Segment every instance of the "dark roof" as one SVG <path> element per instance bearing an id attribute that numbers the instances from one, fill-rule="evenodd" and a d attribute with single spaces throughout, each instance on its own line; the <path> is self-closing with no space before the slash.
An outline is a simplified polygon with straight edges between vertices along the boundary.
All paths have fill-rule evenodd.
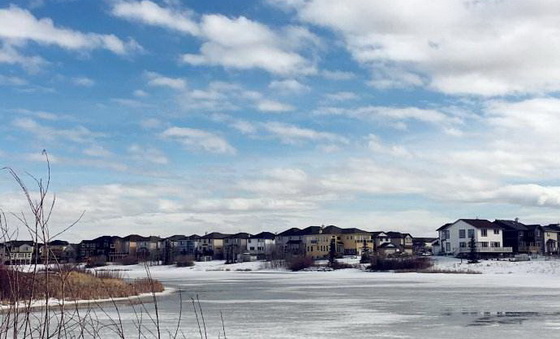
<path id="1" fill-rule="evenodd" d="M 321 234 L 322 230 L 322 227 L 320 226 L 309 226 L 300 231 L 302 232 L 298 235 L 308 235 Z"/>
<path id="2" fill-rule="evenodd" d="M 229 234 L 225 234 L 217 232 L 211 232 L 213 233 L 209 233 L 203 236 L 200 237 L 203 239 L 223 239 L 231 235 Z"/>
<path id="3" fill-rule="evenodd" d="M 6 245 L 12 247 L 19 247 L 23 245 L 35 246 L 34 245 L 36 244 L 31 240 L 13 240 L 6 242 Z"/>
<path id="4" fill-rule="evenodd" d="M 341 228 L 341 233 L 344 234 L 362 233 L 370 233 L 370 232 L 362 230 L 363 229 L 353 228 L 343 228 L 342 230 Z"/>
<path id="5" fill-rule="evenodd" d="M 58 246 L 65 246 L 69 245 L 69 242 L 61 240 L 55 240 L 53 241 L 52 241 L 48 243 L 49 245 Z"/>
<path id="6" fill-rule="evenodd" d="M 440 231 L 445 229 L 451 225 L 453 224 L 451 223 L 447 223 L 443 225 L 436 230 L 436 231 Z"/>
<path id="7" fill-rule="evenodd" d="M 294 227 L 277 234 L 279 235 L 276 236 L 299 236 L 302 230 L 298 228 Z"/>
<path id="8" fill-rule="evenodd" d="M 188 237 L 184 235 L 175 235 L 168 237 L 164 240 L 175 241 L 184 240 L 188 239 Z"/>
<path id="9" fill-rule="evenodd" d="M 494 221 L 494 223 L 506 229 L 506 230 L 519 231 L 527 231 L 528 229 L 526 225 L 515 220 L 498 220 L 498 219 Z"/>
<path id="10" fill-rule="evenodd" d="M 240 233 L 233 234 L 226 237 L 226 238 L 231 239 L 248 239 L 252 237 L 251 234 L 244 232 L 238 232 Z"/>
<path id="11" fill-rule="evenodd" d="M 548 225 L 543 227 L 544 230 L 550 232 L 560 232 L 560 225 L 556 224 L 550 224 Z"/>
<path id="12" fill-rule="evenodd" d="M 137 234 L 132 234 L 127 236 L 121 239 L 124 241 L 130 241 L 135 242 L 142 241 L 146 241 L 149 239 L 146 237 L 144 237 Z"/>
<path id="13" fill-rule="evenodd" d="M 323 227 L 321 233 L 324 234 L 340 234 L 342 233 L 342 229 L 338 227 L 333 225 L 328 225 L 330 226 Z"/>
<path id="14" fill-rule="evenodd" d="M 252 238 L 263 239 L 275 239 L 276 235 L 270 232 L 265 232 L 267 231 L 263 232 L 253 235 Z"/>
<path id="15" fill-rule="evenodd" d="M 381 234 L 387 235 L 386 232 L 381 231 L 377 231 L 375 232 L 371 232 L 372 238 L 376 238 L 377 237 Z"/>
<path id="16" fill-rule="evenodd" d="M 543 228 L 542 225 L 538 224 L 533 224 L 529 225 L 525 225 L 529 231 L 533 231 L 538 228 Z"/>
<path id="17" fill-rule="evenodd" d="M 476 228 L 481 229 L 486 229 L 501 228 L 500 226 L 485 219 L 460 219 L 457 221 L 462 221 Z"/>

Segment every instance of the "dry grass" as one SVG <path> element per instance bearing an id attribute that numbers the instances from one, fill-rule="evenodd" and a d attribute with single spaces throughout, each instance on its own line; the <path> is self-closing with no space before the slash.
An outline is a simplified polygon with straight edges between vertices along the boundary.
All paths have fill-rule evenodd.
<path id="1" fill-rule="evenodd" d="M 81 271 L 70 271 L 25 273 L 3 268 L 0 272 L 0 302 L 12 302 L 25 300 L 42 299 L 47 297 L 62 300 L 91 300 L 116 298 L 133 296 L 143 293 L 164 291 L 164 287 L 160 282 L 149 279 L 139 279 L 131 281 L 126 281 L 119 276 L 111 272 L 104 272 L 99 275 Z"/>

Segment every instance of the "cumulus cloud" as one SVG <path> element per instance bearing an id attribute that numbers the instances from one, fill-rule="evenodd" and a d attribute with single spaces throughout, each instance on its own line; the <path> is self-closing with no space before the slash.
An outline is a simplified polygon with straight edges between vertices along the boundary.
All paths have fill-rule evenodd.
<path id="1" fill-rule="evenodd" d="M 174 78 L 163 76 L 157 73 L 153 72 L 146 72 L 145 74 L 148 79 L 148 85 L 152 86 L 161 87 L 167 87 L 176 90 L 185 90 L 187 86 L 185 80 L 181 78 Z"/>
<path id="2" fill-rule="evenodd" d="M 301 93 L 309 91 L 310 87 L 302 84 L 302 83 L 294 79 L 287 79 L 285 80 L 274 80 L 269 84 L 269 88 L 275 90 L 282 92 L 289 93 Z"/>
<path id="3" fill-rule="evenodd" d="M 111 13 L 115 16 L 132 21 L 150 25 L 163 27 L 172 30 L 192 35 L 199 35 L 198 25 L 193 19 L 193 13 L 189 11 L 180 10 L 176 8 L 164 8 L 153 2 L 144 0 L 146 1 L 121 1 L 115 2 L 112 8 Z"/>
<path id="4" fill-rule="evenodd" d="M 277 101 L 264 99 L 257 102 L 257 109 L 260 111 L 267 112 L 276 113 L 292 111 L 294 108 L 293 106 L 282 103 Z"/>
<path id="5" fill-rule="evenodd" d="M 70 29 L 57 27 L 51 19 L 47 18 L 38 19 L 32 13 L 27 10 L 11 5 L 11 6 L 0 10 L 0 39 L 6 42 L 14 44 L 31 41 L 41 44 L 48 45 L 53 45 L 70 50 L 87 51 L 94 49 L 105 49 L 117 54 L 124 55 L 140 49 L 140 47 L 134 40 L 124 41 L 114 35 L 108 34 L 84 33 Z"/>
<path id="6" fill-rule="evenodd" d="M 183 62 L 194 65 L 214 65 L 243 70 L 258 68 L 276 74 L 284 75 L 297 74 L 310 74 L 315 72 L 315 66 L 297 51 L 303 47 L 303 42 L 312 38 L 311 33 L 305 34 L 288 28 L 282 32 L 275 32 L 263 24 L 251 20 L 244 17 L 230 18 L 220 15 L 205 15 L 200 23 L 201 37 L 205 41 L 200 48 L 200 54 L 185 54 L 182 58 Z"/>
<path id="7" fill-rule="evenodd" d="M 137 144 L 133 144 L 128 147 L 128 151 L 131 156 L 136 160 L 141 161 L 147 161 L 152 163 L 161 165 L 165 165 L 169 163 L 168 159 L 163 152 L 156 148 L 152 147 L 143 147 Z"/>
<path id="8" fill-rule="evenodd" d="M 559 40 L 560 28 L 557 23 L 560 18 L 560 4 L 553 1 L 541 0 L 528 3 L 522 0 L 506 1 L 484 1 L 444 0 L 411 2 L 403 0 L 389 2 L 361 0 L 346 2 L 334 0 L 311 0 L 294 8 L 304 22 L 328 28 L 340 34 L 343 38 L 346 47 L 356 61 L 371 70 L 373 85 L 380 87 L 409 86 L 425 86 L 445 93 L 490 96 L 518 93 L 533 93 L 557 91 L 560 86 L 560 50 L 554 47 Z"/>
<path id="9" fill-rule="evenodd" d="M 171 127 L 162 132 L 162 137 L 174 140 L 180 143 L 190 150 L 199 151 L 204 151 L 212 153 L 225 154 L 236 154 L 236 149 L 232 146 L 223 138 L 213 133 L 197 129 L 178 127 Z"/>
<path id="10" fill-rule="evenodd" d="M 101 133 L 93 132 L 82 126 L 78 126 L 71 128 L 52 127 L 40 124 L 32 118 L 17 118 L 12 121 L 13 126 L 19 129 L 27 132 L 38 139 L 55 140 L 67 140 L 79 143 L 89 142 L 104 135 Z"/>

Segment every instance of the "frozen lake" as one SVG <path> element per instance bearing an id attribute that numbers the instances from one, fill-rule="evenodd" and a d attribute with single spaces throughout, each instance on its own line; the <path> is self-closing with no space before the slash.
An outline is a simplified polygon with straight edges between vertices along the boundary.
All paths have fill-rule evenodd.
<path id="1" fill-rule="evenodd" d="M 199 296 L 210 338 L 224 337 L 220 317 L 222 312 L 227 338 L 455 338 L 502 338 L 549 337 L 560 329 L 560 283 L 557 276 L 520 274 L 466 275 L 462 274 L 368 273 L 352 270 L 332 272 L 211 272 L 175 271 L 167 274 L 163 271 L 153 271 L 154 276 L 169 286 L 183 291 L 183 318 L 181 330 L 188 339 L 200 337 L 190 298 Z M 173 332 L 178 318 L 179 296 L 177 292 L 160 298 L 159 306 L 164 329 Z M 124 307 L 120 315 L 128 322 L 135 318 L 128 307 Z"/>

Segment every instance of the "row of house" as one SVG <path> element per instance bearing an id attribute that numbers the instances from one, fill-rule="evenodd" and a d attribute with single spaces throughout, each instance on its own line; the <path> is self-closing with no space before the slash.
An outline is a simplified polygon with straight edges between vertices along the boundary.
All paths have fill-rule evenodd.
<path id="1" fill-rule="evenodd" d="M 431 244 L 431 240 L 425 241 L 423 237 L 417 244 L 409 233 L 391 232 L 371 232 L 355 228 L 341 228 L 330 224 L 330 226 L 310 226 L 302 229 L 292 228 L 279 233 L 263 232 L 254 235 L 243 232 L 232 234 L 214 232 L 203 235 L 175 235 L 165 238 L 154 236 L 145 237 L 135 234 L 124 237 L 112 236 L 103 236 L 90 240 L 84 240 L 77 244 L 57 240 L 45 246 L 28 241 L 13 241 L 0 245 L 0 260 L 21 263 L 45 260 L 47 247 L 50 258 L 61 262 L 76 261 L 85 261 L 100 257 L 111 262 L 122 262 L 130 258 L 143 261 L 157 261 L 172 262 L 179 255 L 192 256 L 199 260 L 223 259 L 230 262 L 282 258 L 287 256 L 302 255 L 318 259 L 328 258 L 333 243 L 336 256 L 351 255 L 361 255 L 363 251 L 384 255 L 411 254 L 415 251 L 426 251 L 426 244 Z"/>
<path id="2" fill-rule="evenodd" d="M 469 243 L 474 242 L 474 249 L 480 256 L 493 256 L 517 254 L 521 253 L 546 255 L 559 254 L 560 224 L 552 224 L 544 226 L 539 224 L 522 224 L 519 219 L 511 220 L 496 220 L 492 222 L 485 219 L 460 219 L 452 223 L 448 223 L 438 228 L 438 238 L 433 245 L 433 250 L 435 254 L 463 256 L 472 251 Z"/>

